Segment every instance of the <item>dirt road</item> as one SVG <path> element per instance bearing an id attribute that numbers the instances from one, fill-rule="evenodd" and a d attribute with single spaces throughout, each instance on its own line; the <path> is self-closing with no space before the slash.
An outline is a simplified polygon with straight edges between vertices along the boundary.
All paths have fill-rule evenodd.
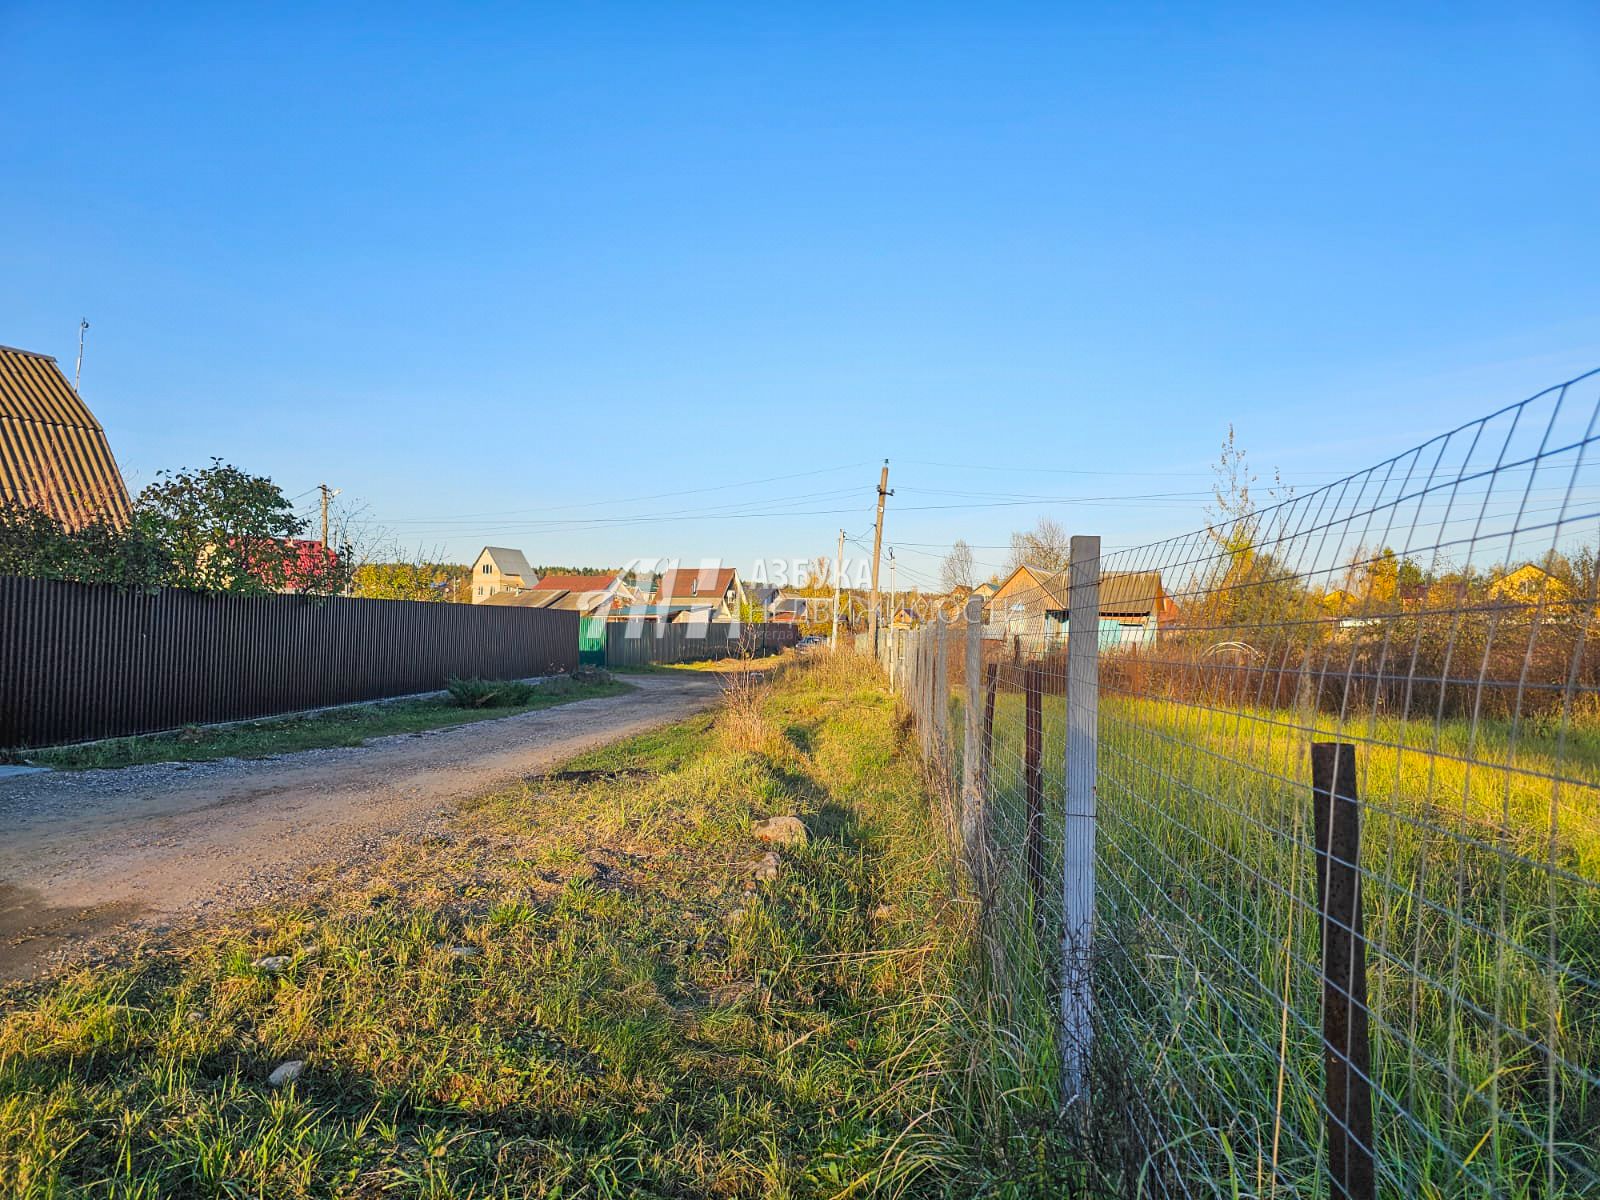
<path id="1" fill-rule="evenodd" d="M 349 857 L 454 812 L 457 804 L 595 746 L 688 716 L 714 703 L 721 690 L 716 674 L 632 676 L 637 691 L 444 730 L 377 739 L 363 747 L 308 751 L 269 760 L 154 765 L 106 771 L 45 773 L 0 780 L 0 977 L 20 978 L 108 933 L 180 925 L 218 908 L 230 909 L 292 891 L 317 864 Z"/>

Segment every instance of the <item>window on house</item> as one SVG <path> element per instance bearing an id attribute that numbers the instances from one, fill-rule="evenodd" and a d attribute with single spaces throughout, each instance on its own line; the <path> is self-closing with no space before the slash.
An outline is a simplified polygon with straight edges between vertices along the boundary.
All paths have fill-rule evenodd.
<path id="1" fill-rule="evenodd" d="M 491 563 L 485 563 L 482 568 L 482 573 L 486 575 L 491 574 Z"/>
<path id="2" fill-rule="evenodd" d="M 482 586 L 480 586 L 475 589 L 475 595 L 482 596 L 484 590 Z"/>

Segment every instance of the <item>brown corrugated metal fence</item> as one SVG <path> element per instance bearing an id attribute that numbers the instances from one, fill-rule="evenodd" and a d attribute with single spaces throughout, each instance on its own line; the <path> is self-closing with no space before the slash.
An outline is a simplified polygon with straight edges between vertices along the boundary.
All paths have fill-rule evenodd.
<path id="1" fill-rule="evenodd" d="M 293 595 L 209 595 L 168 588 L 151 594 L 32 578 L 0 577 L 0 746 L 35 746 L 175 728 L 187 724 L 234 720 L 440 689 L 447 677 L 518 678 L 571 670 L 578 664 L 578 614 L 491 606 L 343 598 L 321 601 Z"/>
<path id="2" fill-rule="evenodd" d="M 642 666 L 724 658 L 744 653 L 759 656 L 779 651 L 798 642 L 801 633 L 795 625 L 716 622 L 700 624 L 660 624 L 652 622 L 611 621 L 606 626 L 606 665 L 613 667 Z"/>

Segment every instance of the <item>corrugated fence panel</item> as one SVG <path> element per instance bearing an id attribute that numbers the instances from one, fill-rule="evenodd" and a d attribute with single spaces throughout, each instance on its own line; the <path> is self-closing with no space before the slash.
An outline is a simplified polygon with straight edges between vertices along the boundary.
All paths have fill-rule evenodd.
<path id="1" fill-rule="evenodd" d="M 208 595 L 171 589 L 149 594 L 47 580 L 0 576 L 0 746 L 23 747 L 171 729 L 187 724 L 234 720 L 439 689 L 448 677 L 518 678 L 571 670 L 578 665 L 578 616 L 571 612 L 404 601 L 309 598 L 289 595 Z"/>
<path id="2" fill-rule="evenodd" d="M 650 622 L 636 624 L 625 621 L 612 621 L 606 627 L 606 665 L 613 667 L 644 666 L 716 659 L 747 653 L 758 656 L 774 653 L 797 643 L 800 636 L 798 628 L 787 624 L 734 624 L 730 622 L 699 624 L 661 624 Z"/>

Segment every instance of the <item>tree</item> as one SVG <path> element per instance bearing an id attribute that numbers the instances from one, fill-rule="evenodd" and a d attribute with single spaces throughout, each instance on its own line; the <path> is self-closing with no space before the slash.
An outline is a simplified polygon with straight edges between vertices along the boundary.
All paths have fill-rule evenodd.
<path id="1" fill-rule="evenodd" d="M 326 552 L 295 543 L 306 527 L 272 479 L 249 474 L 216 458 L 208 468 L 162 473 L 141 492 L 134 505 L 134 519 L 158 536 L 171 562 L 171 582 L 178 586 L 204 591 L 255 593 L 293 590 L 326 595 L 344 590 L 352 554 L 348 546 Z"/>
<path id="2" fill-rule="evenodd" d="M 467 593 L 469 570 L 465 565 L 422 561 L 365 563 L 352 572 L 351 593 L 360 598 L 464 602 L 470 598 Z"/>
<path id="3" fill-rule="evenodd" d="M 974 565 L 971 546 L 962 539 L 958 539 L 944 559 L 941 568 L 941 579 L 946 590 L 952 593 L 960 591 L 969 593 L 973 587 Z"/>
<path id="4" fill-rule="evenodd" d="M 158 588 L 170 582 L 171 566 L 165 549 L 149 522 L 136 518 L 124 528 L 99 516 L 78 528 L 70 528 L 47 510 L 27 505 L 0 502 L 0 575 L 16 575 L 145 590 Z"/>
<path id="5" fill-rule="evenodd" d="M 1035 569 L 1053 573 L 1066 570 L 1070 562 L 1070 539 L 1064 528 L 1051 517 L 1041 517 L 1031 531 L 1012 533 L 1009 565 L 1012 570 L 1025 565 Z"/>

